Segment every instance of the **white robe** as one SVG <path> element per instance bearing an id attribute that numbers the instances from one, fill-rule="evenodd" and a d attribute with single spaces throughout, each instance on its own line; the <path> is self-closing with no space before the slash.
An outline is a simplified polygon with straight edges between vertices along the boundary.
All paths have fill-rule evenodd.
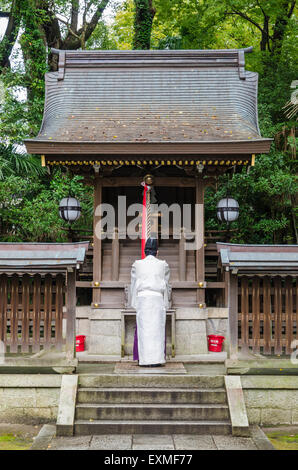
<path id="1" fill-rule="evenodd" d="M 166 309 L 169 308 L 170 296 L 170 288 L 169 284 L 170 270 L 166 261 L 161 260 L 151 255 L 142 260 L 138 260 L 133 263 L 131 273 L 131 306 L 136 309 L 136 314 L 138 341 L 139 365 L 161 364 L 165 363 L 165 337 Z"/>

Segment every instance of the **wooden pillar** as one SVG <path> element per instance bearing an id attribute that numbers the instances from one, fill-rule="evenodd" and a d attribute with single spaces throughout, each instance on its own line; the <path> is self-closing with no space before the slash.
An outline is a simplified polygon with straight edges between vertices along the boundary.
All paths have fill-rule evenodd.
<path id="1" fill-rule="evenodd" d="M 101 297 L 100 283 L 102 275 L 102 250 L 101 231 L 97 225 L 101 221 L 101 216 L 95 213 L 98 206 L 102 203 L 102 178 L 97 174 L 94 181 L 94 205 L 93 228 L 93 299 L 92 306 L 97 307 L 100 305 Z"/>
<path id="2" fill-rule="evenodd" d="M 66 359 L 69 360 L 73 359 L 75 356 L 75 348 L 76 340 L 75 342 L 76 330 L 76 269 L 67 272 L 67 283 L 66 306 L 67 317 L 66 330 Z"/>
<path id="3" fill-rule="evenodd" d="M 114 234 L 112 242 L 112 259 L 111 276 L 112 280 L 118 281 L 119 279 L 119 266 L 120 262 L 119 243 L 118 228 L 114 227 Z"/>
<path id="4" fill-rule="evenodd" d="M 292 350 L 291 344 L 294 338 L 293 335 L 293 328 L 294 324 L 293 319 L 293 291 L 292 278 L 288 275 L 285 280 L 285 305 L 286 327 L 286 354 L 291 354 Z M 296 327 L 297 329 L 297 324 Z"/>
<path id="5" fill-rule="evenodd" d="M 263 305 L 264 327 L 264 345 L 263 354 L 271 354 L 271 314 L 272 310 L 271 299 L 271 280 L 269 276 L 265 276 L 263 279 Z"/>
<path id="6" fill-rule="evenodd" d="M 185 281 L 186 279 L 186 252 L 184 244 L 185 244 L 185 239 L 184 228 L 182 228 L 181 231 L 181 237 L 179 241 L 179 280 L 181 281 Z"/>
<path id="7" fill-rule="evenodd" d="M 224 295 L 223 293 L 224 299 L 223 306 L 227 308 L 228 308 L 229 304 L 229 271 L 224 270 L 224 280 L 225 284 L 224 291 Z"/>
<path id="8" fill-rule="evenodd" d="M 195 183 L 196 191 L 196 209 L 195 213 L 196 219 L 196 233 L 198 248 L 196 251 L 196 280 L 199 285 L 201 282 L 204 287 L 205 277 L 204 240 L 204 184 L 202 174 L 197 174 Z M 197 288 L 197 301 L 199 305 L 205 306 L 205 288 Z"/>
<path id="9" fill-rule="evenodd" d="M 248 353 L 249 349 L 249 281 L 247 277 L 242 277 L 241 280 L 240 290 L 241 294 L 241 351 Z"/>
<path id="10" fill-rule="evenodd" d="M 237 275 L 230 274 L 229 283 L 229 323 L 230 345 L 230 359 L 237 359 L 238 353 L 238 279 Z"/>
<path id="11" fill-rule="evenodd" d="M 260 277 L 254 276 L 252 283 L 252 310 L 253 326 L 252 331 L 253 329 L 253 334 L 252 349 L 253 353 L 260 353 Z"/>
<path id="12" fill-rule="evenodd" d="M 281 278 L 282 277 L 278 276 L 274 278 L 274 327 L 275 325 L 274 332 L 274 352 L 277 356 L 282 354 L 282 287 Z"/>

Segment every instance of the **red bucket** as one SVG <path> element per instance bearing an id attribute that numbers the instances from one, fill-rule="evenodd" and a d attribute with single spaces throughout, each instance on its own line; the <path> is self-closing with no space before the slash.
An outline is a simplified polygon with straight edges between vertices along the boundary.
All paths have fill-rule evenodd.
<path id="1" fill-rule="evenodd" d="M 85 350 L 85 340 L 86 336 L 82 335 L 78 335 L 77 337 L 76 335 L 76 352 L 80 352 Z"/>
<path id="2" fill-rule="evenodd" d="M 216 335 L 208 335 L 208 350 L 214 352 L 221 352 L 222 350 L 222 344 L 225 338 L 224 336 Z"/>

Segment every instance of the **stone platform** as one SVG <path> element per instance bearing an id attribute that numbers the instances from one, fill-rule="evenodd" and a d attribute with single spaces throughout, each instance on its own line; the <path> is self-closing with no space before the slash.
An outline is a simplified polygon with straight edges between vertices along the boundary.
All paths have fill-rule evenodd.
<path id="1" fill-rule="evenodd" d="M 97 435 L 64 437 L 55 437 L 55 426 L 45 425 L 40 432 L 31 449 L 34 450 L 103 450 L 107 451 L 122 450 L 206 450 L 274 450 L 273 446 L 262 430 L 257 426 L 251 426 L 251 437 L 247 438 L 231 436 L 209 435 L 140 435 L 135 434 L 131 435 Z"/>
<path id="2" fill-rule="evenodd" d="M 118 308 L 92 308 L 88 306 L 76 308 L 76 328 L 77 334 L 86 335 L 86 348 L 89 356 L 113 357 L 116 361 L 123 357 L 132 355 L 135 326 L 135 314 L 128 310 L 129 314 L 125 316 L 125 310 Z M 225 336 L 224 351 L 228 351 L 228 334 L 227 330 L 228 308 L 201 308 L 179 307 L 171 309 L 172 314 L 167 316 L 166 332 L 167 356 L 172 357 L 182 356 L 187 357 L 204 355 L 208 354 L 207 339 L 207 334 L 219 334 Z"/>
<path id="3" fill-rule="evenodd" d="M 187 373 L 184 367 L 183 363 L 173 362 L 172 363 L 168 362 L 164 365 L 159 367 L 140 367 L 137 363 L 125 362 L 120 362 L 115 365 L 114 373 L 119 374 L 156 374 L 160 375 L 167 374 L 185 374 Z"/>

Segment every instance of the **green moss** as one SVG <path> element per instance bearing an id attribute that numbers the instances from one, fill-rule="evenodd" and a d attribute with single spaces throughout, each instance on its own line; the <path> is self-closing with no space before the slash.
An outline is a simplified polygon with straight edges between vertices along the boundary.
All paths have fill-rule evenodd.
<path id="1" fill-rule="evenodd" d="M 296 434 L 284 435 L 286 434 L 281 434 L 278 432 L 272 432 L 267 434 L 268 437 L 271 442 L 277 450 L 298 450 L 298 435 Z"/>
<path id="2" fill-rule="evenodd" d="M 30 438 L 25 439 L 20 436 L 10 433 L 6 434 L 4 434 L 0 435 L 0 451 L 3 450 L 27 450 L 31 447 L 33 440 Z"/>

